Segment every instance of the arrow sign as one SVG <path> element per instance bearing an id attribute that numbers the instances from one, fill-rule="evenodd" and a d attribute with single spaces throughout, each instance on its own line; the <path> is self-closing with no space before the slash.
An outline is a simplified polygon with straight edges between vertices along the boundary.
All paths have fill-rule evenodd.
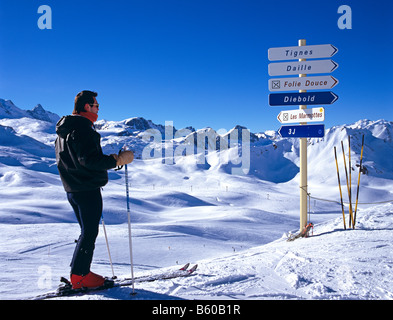
<path id="1" fill-rule="evenodd" d="M 319 76 L 315 77 L 304 77 L 294 78 L 296 77 L 288 78 L 274 78 L 269 80 L 269 91 L 285 91 L 306 90 L 332 89 L 334 86 L 338 84 L 338 80 L 331 76 Z"/>
<path id="2" fill-rule="evenodd" d="M 320 122 L 325 120 L 325 111 L 323 107 L 319 107 L 321 108 L 301 109 L 285 111 L 281 111 L 277 118 L 280 123 L 287 123 L 310 122 Z"/>
<path id="3" fill-rule="evenodd" d="M 332 60 L 313 60 L 309 61 L 284 62 L 276 63 L 270 63 L 268 66 L 269 76 L 285 75 L 306 74 L 328 73 L 332 72 L 338 68 L 338 64 Z"/>
<path id="4" fill-rule="evenodd" d="M 299 105 L 312 105 L 333 104 L 339 97 L 334 93 L 330 91 L 325 92 L 318 92 L 296 93 L 277 93 L 269 94 L 269 105 L 272 106 Z"/>
<path id="5" fill-rule="evenodd" d="M 307 59 L 326 58 L 330 58 L 338 52 L 337 48 L 330 44 L 325 44 L 321 45 L 299 46 L 271 48 L 268 51 L 268 57 L 270 61 L 283 60 Z"/>
<path id="6" fill-rule="evenodd" d="M 313 125 L 297 125 L 281 126 L 281 127 L 278 131 L 278 133 L 282 136 L 280 137 L 299 138 L 310 138 L 315 137 L 317 138 L 324 137 L 325 127 L 323 124 L 315 124 Z"/>

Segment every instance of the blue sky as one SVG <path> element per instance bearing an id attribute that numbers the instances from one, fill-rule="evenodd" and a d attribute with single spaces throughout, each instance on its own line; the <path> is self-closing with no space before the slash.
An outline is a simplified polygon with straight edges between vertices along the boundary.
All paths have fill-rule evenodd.
<path id="1" fill-rule="evenodd" d="M 248 127 L 253 133 L 281 127 L 276 118 L 279 111 L 295 107 L 269 107 L 268 102 L 268 49 L 272 47 L 295 46 L 300 38 L 306 39 L 308 45 L 333 44 L 340 50 L 333 58 L 340 66 L 333 74 L 340 82 L 333 90 L 340 98 L 335 104 L 325 107 L 327 127 L 354 122 L 360 119 L 382 119 L 393 120 L 393 26 L 391 19 L 393 12 L 393 2 L 389 0 L 364 1 L 358 0 L 251 1 L 247 0 L 126 0 L 111 1 L 39 0 L 2 0 L 0 6 L 0 98 L 10 99 L 22 109 L 30 109 L 39 103 L 46 109 L 62 115 L 71 113 L 75 94 L 84 89 L 97 91 L 101 119 L 116 120 L 139 116 L 161 124 L 171 120 L 178 129 L 190 125 L 197 129 L 209 126 L 215 129 L 229 130 L 238 124 Z M 352 8 L 352 29 L 340 30 L 336 24 L 339 18 L 338 7 L 344 4 Z M 40 5 L 49 5 L 52 10 L 52 30 L 40 30 L 37 25 L 40 15 L 37 11 Z"/>

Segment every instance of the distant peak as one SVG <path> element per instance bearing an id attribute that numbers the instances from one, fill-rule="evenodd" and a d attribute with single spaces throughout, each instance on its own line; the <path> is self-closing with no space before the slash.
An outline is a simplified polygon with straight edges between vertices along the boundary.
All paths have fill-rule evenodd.
<path id="1" fill-rule="evenodd" d="M 43 108 L 41 104 L 37 104 L 32 110 L 23 110 L 19 108 L 10 100 L 0 99 L 0 118 L 5 118 L 16 119 L 25 117 L 32 118 L 49 122 L 56 122 L 60 118 L 57 114 L 47 111 Z"/>
<path id="2" fill-rule="evenodd" d="M 38 110 L 36 111 L 40 110 L 45 111 L 41 104 L 37 104 L 33 109 L 33 111 L 35 111 Z"/>

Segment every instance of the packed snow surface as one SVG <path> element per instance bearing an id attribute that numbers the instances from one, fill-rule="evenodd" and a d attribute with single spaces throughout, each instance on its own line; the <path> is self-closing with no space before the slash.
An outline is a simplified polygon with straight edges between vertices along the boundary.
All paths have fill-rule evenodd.
<path id="1" fill-rule="evenodd" d="M 188 262 L 200 266 L 192 277 L 136 284 L 137 296 L 130 296 L 130 287 L 114 288 L 65 299 L 393 299 L 393 245 L 391 239 L 393 226 L 393 165 L 392 122 L 362 120 L 350 125 L 341 125 L 328 129 L 324 139 L 309 139 L 308 149 L 310 206 L 310 220 L 315 225 L 310 237 L 287 242 L 287 234 L 299 230 L 298 143 L 297 139 L 282 139 L 273 131 L 251 134 L 249 172 L 242 176 L 231 174 L 231 169 L 241 165 L 235 161 L 220 162 L 221 155 L 233 157 L 230 150 L 210 152 L 204 165 L 197 162 L 201 155 L 179 156 L 173 163 L 162 158 L 142 160 L 143 151 L 150 142 L 142 138 L 149 129 L 164 133 L 165 128 L 142 118 L 132 118 L 119 122 L 101 120 L 97 124 L 105 154 L 116 152 L 126 143 L 135 151 L 137 158 L 129 167 L 134 272 L 136 276 L 152 274 L 179 267 Z M 69 276 L 69 264 L 80 231 L 60 181 L 55 163 L 54 148 L 56 115 L 47 112 L 40 106 L 29 112 L 17 108 L 11 101 L 0 99 L 0 268 L 0 299 L 27 299 L 58 288 L 60 276 Z M 115 274 L 120 278 L 130 276 L 130 265 L 124 171 L 109 171 L 110 182 L 103 190 L 105 221 Z M 352 199 L 355 204 L 362 135 L 365 139 L 363 164 L 367 172 L 361 175 L 358 207 L 355 230 L 348 228 L 348 197 L 341 145 L 343 140 L 348 165 L 348 134 L 351 138 Z M 112 277 L 103 230 L 101 226 L 91 271 Z M 337 148 L 347 230 L 344 228 L 333 148 Z M 199 132 L 189 128 L 184 135 L 171 140 L 175 149 Z M 169 139 L 164 139 L 161 151 L 167 150 Z"/>

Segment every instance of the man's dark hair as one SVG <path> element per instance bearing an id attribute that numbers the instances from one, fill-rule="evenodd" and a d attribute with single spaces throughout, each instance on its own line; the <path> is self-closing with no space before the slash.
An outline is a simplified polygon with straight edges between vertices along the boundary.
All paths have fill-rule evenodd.
<path id="1" fill-rule="evenodd" d="M 94 97 L 97 97 L 98 94 L 95 92 L 87 90 L 84 90 L 77 94 L 75 98 L 75 102 L 74 107 L 73 114 L 78 114 L 81 112 L 85 111 L 84 107 L 86 103 L 89 104 L 94 104 Z"/>

